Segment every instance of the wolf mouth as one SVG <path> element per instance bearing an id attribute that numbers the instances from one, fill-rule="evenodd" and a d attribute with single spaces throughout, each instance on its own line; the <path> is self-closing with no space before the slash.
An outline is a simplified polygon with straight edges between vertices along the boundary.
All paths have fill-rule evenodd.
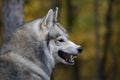
<path id="1" fill-rule="evenodd" d="M 77 57 L 78 56 L 71 53 L 68 53 L 61 50 L 59 50 L 58 53 L 59 56 L 67 62 L 71 64 L 74 64 L 75 62 L 75 60 Z"/>

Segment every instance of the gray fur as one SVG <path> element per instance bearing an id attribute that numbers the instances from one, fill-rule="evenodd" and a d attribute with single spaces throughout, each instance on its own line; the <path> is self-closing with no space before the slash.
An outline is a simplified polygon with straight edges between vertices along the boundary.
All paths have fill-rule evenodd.
<path id="1" fill-rule="evenodd" d="M 67 64 L 70 64 L 58 56 L 58 51 L 61 50 L 62 50 L 68 53 L 68 54 L 72 53 L 76 55 L 80 52 L 76 49 L 81 46 L 79 46 L 68 40 L 68 36 L 66 31 L 57 21 L 57 17 L 58 9 L 57 7 L 55 13 L 51 8 L 45 17 L 32 21 L 23 25 L 15 31 L 10 39 L 10 40 L 3 44 L 1 49 L 0 56 L 0 80 L 50 80 L 50 77 L 52 73 L 52 70 L 57 63 L 60 62 Z M 64 40 L 64 42 L 59 42 L 59 38 L 60 39 L 63 38 Z"/>

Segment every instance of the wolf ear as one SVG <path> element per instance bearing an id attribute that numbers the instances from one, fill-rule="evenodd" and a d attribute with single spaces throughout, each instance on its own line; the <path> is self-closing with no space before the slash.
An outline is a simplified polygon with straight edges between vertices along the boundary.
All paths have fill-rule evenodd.
<path id="1" fill-rule="evenodd" d="M 47 14 L 43 19 L 42 24 L 42 28 L 43 26 L 46 27 L 44 26 L 48 27 L 53 24 L 54 17 L 54 13 L 52 9 L 50 9 Z"/>
<path id="2" fill-rule="evenodd" d="M 56 23 L 57 21 L 58 11 L 58 7 L 56 7 L 56 9 L 54 13 L 55 13 L 54 16 L 55 14 L 54 18 L 55 17 L 54 19 Z"/>

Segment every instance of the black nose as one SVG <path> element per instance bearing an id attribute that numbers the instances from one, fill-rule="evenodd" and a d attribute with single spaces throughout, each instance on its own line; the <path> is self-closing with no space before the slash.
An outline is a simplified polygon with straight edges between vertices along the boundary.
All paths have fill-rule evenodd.
<path id="1" fill-rule="evenodd" d="M 83 50 L 83 49 L 84 48 L 80 47 L 77 49 L 80 54 Z"/>

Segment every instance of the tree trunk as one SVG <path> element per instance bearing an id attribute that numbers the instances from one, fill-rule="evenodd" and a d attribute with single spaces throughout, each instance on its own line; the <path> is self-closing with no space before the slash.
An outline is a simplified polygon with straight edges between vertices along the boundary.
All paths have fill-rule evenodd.
<path id="1" fill-rule="evenodd" d="M 113 60 L 112 67 L 113 65 L 113 75 L 112 80 L 118 80 L 118 71 L 117 73 L 118 69 L 118 63 L 117 65 L 118 62 L 115 49 L 115 45 L 113 45 L 113 40 L 111 40 L 111 46 L 110 44 L 111 49 L 110 47 L 111 51 Z"/>
<path id="2" fill-rule="evenodd" d="M 116 64 L 116 67 L 114 67 L 114 70 L 117 70 L 116 73 L 114 74 L 116 77 L 115 80 L 118 80 L 118 78 L 119 76 L 117 71 L 118 71 L 118 65 L 119 63 L 118 64 L 119 56 L 120 56 L 119 52 L 120 53 L 120 49 L 119 48 L 120 48 L 120 0 L 115 0 L 115 7 L 114 7 L 116 10 L 115 12 L 116 15 L 115 15 L 116 17 L 115 17 L 116 23 L 117 23 L 117 33 L 116 33 L 117 35 L 116 35 L 115 45 L 114 45 L 115 51 L 114 52 L 117 53 L 115 56 L 116 56 L 115 59 L 116 60 L 115 62 L 117 63 L 115 63 Z M 116 52 L 115 51 L 116 51 Z M 116 58 L 117 57 L 117 58 Z M 117 59 L 117 60 L 116 59 Z M 116 61 L 117 61 L 117 62 Z M 115 68 L 116 68 L 116 69 Z M 115 72 L 115 71 L 114 72 Z M 116 75 L 115 74 L 116 74 Z"/>
<path id="3" fill-rule="evenodd" d="M 119 77 L 118 72 L 117 72 L 118 71 L 118 65 L 119 64 L 118 61 L 119 61 L 119 56 L 120 56 L 119 52 L 120 53 L 120 49 L 119 49 L 120 48 L 120 0 L 115 0 L 115 4 L 114 5 L 116 6 L 113 8 L 116 9 L 115 13 L 116 15 L 115 15 L 115 22 L 116 22 L 117 26 L 116 28 L 117 28 L 117 31 L 116 31 L 116 40 L 115 40 L 115 45 L 113 47 L 115 50 L 114 50 L 114 53 L 117 53 L 115 56 L 116 56 L 115 59 L 116 60 L 114 64 L 116 64 L 114 68 L 114 72 L 116 73 L 114 74 L 116 77 L 115 80 L 118 80 L 118 77 Z M 117 58 L 116 58 L 117 57 Z M 116 61 L 117 61 L 117 62 Z M 116 70 L 117 70 L 117 71 Z M 115 75 L 116 74 L 116 75 Z"/>
<path id="4" fill-rule="evenodd" d="M 74 11 L 75 11 L 73 5 L 72 6 L 72 1 L 71 0 L 67 0 L 67 5 L 66 3 L 67 7 L 67 25 L 68 23 L 67 27 L 67 31 L 70 32 L 72 31 L 73 22 L 75 18 Z"/>
<path id="5" fill-rule="evenodd" d="M 105 74 L 105 69 L 107 57 L 108 52 L 108 48 L 109 48 L 112 34 L 112 12 L 113 0 L 108 0 L 108 10 L 106 14 L 106 30 L 107 30 L 105 34 L 104 41 L 105 39 L 103 49 L 103 56 L 100 63 L 100 72 L 101 70 L 100 80 L 105 80 L 106 79 Z"/>
<path id="6" fill-rule="evenodd" d="M 9 38 L 10 38 L 12 34 L 19 26 L 23 24 L 24 16 L 24 8 L 23 10 L 24 6 L 24 0 L 3 0 L 2 13 L 2 18 L 3 22 L 2 27 L 2 33 L 3 41 L 4 41 Z"/>
<path id="7" fill-rule="evenodd" d="M 100 31 L 99 33 L 100 26 L 99 17 L 99 0 L 95 0 L 94 6 L 95 14 L 95 30 L 96 42 L 96 46 L 95 44 L 96 50 L 96 62 L 97 66 L 96 64 L 97 68 L 97 80 L 100 80 L 101 71 L 100 70 L 100 66 L 99 68 L 100 64 L 100 54 L 99 56 L 100 52 L 100 33 L 99 35 Z"/>

